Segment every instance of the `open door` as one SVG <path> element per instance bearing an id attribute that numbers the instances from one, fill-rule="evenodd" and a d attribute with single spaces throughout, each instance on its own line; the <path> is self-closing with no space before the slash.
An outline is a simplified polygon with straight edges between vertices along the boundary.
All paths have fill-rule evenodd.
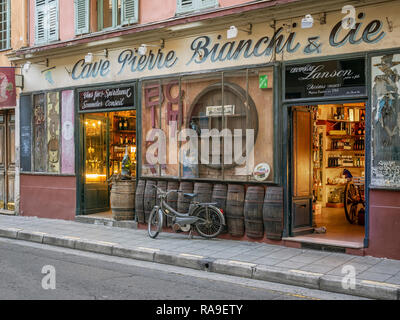
<path id="1" fill-rule="evenodd" d="M 83 184 L 83 195 L 82 208 L 83 214 L 88 214 L 107 211 L 109 210 L 109 188 L 108 184 L 109 172 L 109 140 L 108 131 L 109 123 L 108 118 L 99 115 L 89 114 L 85 114 L 83 117 L 83 155 L 84 159 Z"/>
<path id="2" fill-rule="evenodd" d="M 312 114 L 308 107 L 296 107 L 292 109 L 292 180 L 292 188 L 291 225 L 291 235 L 294 236 L 313 232 L 312 209 Z"/>

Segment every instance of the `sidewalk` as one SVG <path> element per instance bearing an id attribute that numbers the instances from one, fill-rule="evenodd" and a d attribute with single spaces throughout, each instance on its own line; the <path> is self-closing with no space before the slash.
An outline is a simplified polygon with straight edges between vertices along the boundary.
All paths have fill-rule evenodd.
<path id="1" fill-rule="evenodd" d="M 400 300 L 400 261 L 371 257 L 363 257 L 346 254 L 291 248 L 261 243 L 216 239 L 209 240 L 198 237 L 189 240 L 187 234 L 162 233 L 155 239 L 149 238 L 146 230 L 130 229 L 60 220 L 0 215 L 0 237 L 24 240 L 117 256 L 174 265 L 208 271 L 304 287 L 377 299 L 385 299 Z M 346 265 L 354 266 L 356 273 L 356 285 L 354 289 L 344 289 L 342 285 L 343 274 L 342 269 Z"/>

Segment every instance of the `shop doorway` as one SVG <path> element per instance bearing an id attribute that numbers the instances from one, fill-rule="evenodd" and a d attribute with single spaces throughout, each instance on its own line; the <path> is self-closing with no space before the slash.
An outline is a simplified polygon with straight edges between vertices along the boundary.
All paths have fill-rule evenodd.
<path id="1" fill-rule="evenodd" d="M 83 165 L 81 210 L 82 214 L 94 214 L 101 217 L 111 217 L 110 204 L 110 187 L 109 182 L 112 175 L 117 175 L 121 173 L 121 165 L 124 154 L 127 152 L 131 160 L 132 166 L 132 177 L 136 178 L 136 110 L 126 111 L 99 113 L 87 113 L 81 115 L 83 146 L 82 163 Z"/>
<path id="2" fill-rule="evenodd" d="M 1 111 L 0 114 L 0 210 L 4 213 L 14 213 L 15 209 L 14 191 L 15 175 L 15 116 L 14 111 Z"/>
<path id="3" fill-rule="evenodd" d="M 291 209 L 289 214 L 290 234 L 297 240 L 320 243 L 324 242 L 328 244 L 344 246 L 362 246 L 365 235 L 365 200 L 364 196 L 365 184 L 365 103 L 347 103 L 343 104 L 322 104 L 310 106 L 296 106 L 291 108 L 292 118 L 292 135 L 291 184 Z"/>

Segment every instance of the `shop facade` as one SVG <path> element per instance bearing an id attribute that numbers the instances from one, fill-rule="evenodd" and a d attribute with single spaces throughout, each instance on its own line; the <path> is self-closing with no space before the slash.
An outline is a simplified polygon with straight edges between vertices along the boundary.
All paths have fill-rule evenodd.
<path id="1" fill-rule="evenodd" d="M 400 5 L 394 4 L 358 7 L 355 29 L 343 29 L 341 11 L 326 14 L 325 19 L 316 20 L 313 28 L 302 30 L 299 19 L 254 24 L 250 35 L 242 31 L 237 39 L 226 39 L 226 30 L 208 34 L 197 34 L 180 39 L 165 39 L 165 45 L 139 56 L 135 46 L 121 46 L 112 50 L 99 48 L 108 55 L 85 63 L 85 51 L 73 56 L 50 58 L 49 70 L 33 65 L 25 75 L 25 88 L 20 101 L 21 173 L 21 214 L 70 219 L 82 214 L 93 214 L 109 210 L 109 191 L 107 181 L 113 173 L 118 173 L 121 155 L 127 147 L 135 167 L 134 174 L 137 182 L 136 215 L 140 225 L 145 223 L 147 206 L 155 202 L 155 194 L 146 189 L 146 185 L 158 184 L 164 188 L 181 187 L 188 191 L 207 189 L 206 196 L 213 198 L 213 192 L 224 190 L 227 206 L 230 193 L 238 195 L 241 208 L 241 217 L 234 216 L 225 206 L 225 214 L 236 222 L 223 237 L 261 241 L 298 247 L 335 247 L 346 252 L 400 258 L 400 205 L 397 200 L 400 126 L 393 116 L 398 114 L 397 97 L 399 49 L 398 28 L 391 23 L 400 13 Z M 346 220 L 343 173 L 346 168 L 357 181 L 356 187 L 363 188 L 363 202 L 354 206 L 348 201 L 348 215 L 359 212 L 362 205 L 364 211 L 353 225 Z M 342 227 L 335 237 L 326 239 L 333 229 L 319 220 L 325 215 L 318 212 L 321 206 L 341 210 Z M 314 229 L 326 226 L 326 233 L 308 238 Z M 264 217 L 265 206 L 278 208 L 270 217 Z M 249 192 L 254 194 L 255 199 L 245 199 Z M 255 212 L 256 218 L 248 216 L 248 212 Z M 130 129 L 123 130 L 125 121 Z M 341 137 L 331 137 L 334 131 Z M 269 221 L 268 232 L 265 221 Z"/>

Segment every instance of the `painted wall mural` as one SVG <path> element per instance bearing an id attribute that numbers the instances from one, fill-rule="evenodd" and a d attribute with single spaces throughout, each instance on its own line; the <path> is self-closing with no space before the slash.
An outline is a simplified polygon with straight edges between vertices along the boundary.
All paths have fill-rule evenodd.
<path id="1" fill-rule="evenodd" d="M 400 188 L 400 54 L 388 54 L 372 58 L 372 132 L 371 136 L 372 148 L 371 185 L 381 187 Z"/>
<path id="2" fill-rule="evenodd" d="M 47 94 L 47 145 L 48 167 L 48 172 L 53 172 L 58 173 L 60 170 L 60 156 L 59 152 L 60 138 L 60 111 L 59 92 L 51 92 Z"/>
<path id="3" fill-rule="evenodd" d="M 34 166 L 34 171 L 39 172 L 46 172 L 47 168 L 47 161 L 46 157 L 47 153 L 46 149 L 46 137 L 45 124 L 46 120 L 45 111 L 45 94 L 39 94 L 34 96 L 33 124 L 33 131 L 34 159 L 33 158 Z"/>

